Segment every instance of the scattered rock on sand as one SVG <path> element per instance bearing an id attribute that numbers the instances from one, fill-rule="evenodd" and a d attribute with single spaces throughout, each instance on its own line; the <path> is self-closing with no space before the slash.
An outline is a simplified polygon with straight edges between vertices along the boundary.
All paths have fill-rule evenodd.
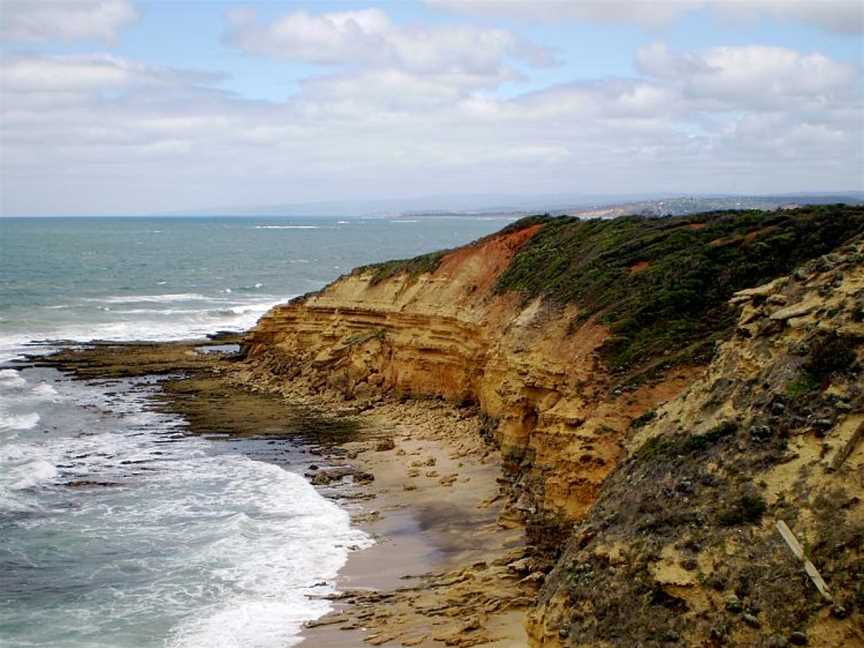
<path id="1" fill-rule="evenodd" d="M 390 437 L 381 439 L 377 442 L 375 447 L 376 451 L 387 451 L 395 449 L 395 441 Z"/>
<path id="2" fill-rule="evenodd" d="M 374 481 L 374 474 L 349 466 L 345 467 L 341 467 L 321 469 L 306 475 L 310 480 L 313 485 L 328 485 L 332 483 L 341 481 L 346 477 L 351 477 L 354 483 L 366 483 Z"/>

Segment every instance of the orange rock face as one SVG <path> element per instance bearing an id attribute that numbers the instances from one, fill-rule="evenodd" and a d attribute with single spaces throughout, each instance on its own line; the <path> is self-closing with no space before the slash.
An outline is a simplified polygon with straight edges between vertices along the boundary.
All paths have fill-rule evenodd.
<path id="1" fill-rule="evenodd" d="M 650 387 L 617 389 L 596 351 L 609 334 L 606 328 L 592 319 L 581 320 L 576 306 L 559 307 L 536 300 L 524 304 L 519 295 L 495 293 L 496 281 L 518 250 L 539 229 L 539 225 L 491 236 L 447 254 L 434 272 L 412 277 L 404 273 L 374 284 L 371 271 L 349 274 L 317 293 L 272 309 L 247 337 L 246 352 L 276 375 L 304 383 L 310 391 L 336 389 L 348 399 L 366 399 L 383 393 L 442 397 L 452 401 L 477 403 L 483 413 L 496 421 L 495 432 L 509 476 L 520 483 L 518 507 L 528 514 L 541 513 L 571 519 L 583 515 L 592 504 L 601 483 L 622 455 L 624 434 L 632 419 L 679 393 L 693 375 L 693 369 L 678 369 Z"/>

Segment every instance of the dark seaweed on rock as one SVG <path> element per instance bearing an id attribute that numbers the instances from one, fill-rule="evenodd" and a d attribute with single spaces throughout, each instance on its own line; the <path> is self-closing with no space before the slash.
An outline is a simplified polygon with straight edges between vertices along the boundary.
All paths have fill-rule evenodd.
<path id="1" fill-rule="evenodd" d="M 727 302 L 735 291 L 763 283 L 788 273 L 801 263 L 827 253 L 864 230 L 864 207 L 829 205 L 776 211 L 720 211 L 673 218 L 624 217 L 611 220 L 583 220 L 571 217 L 546 218 L 543 228 L 523 246 L 499 278 L 497 291 L 520 291 L 526 300 L 541 296 L 559 304 L 576 303 L 584 307 L 582 318 L 598 315 L 614 334 L 603 348 L 606 359 L 614 369 L 628 369 L 664 356 L 670 361 L 705 361 L 717 340 L 726 337 L 736 317 Z M 536 216 L 523 223 L 523 227 L 539 222 Z"/>

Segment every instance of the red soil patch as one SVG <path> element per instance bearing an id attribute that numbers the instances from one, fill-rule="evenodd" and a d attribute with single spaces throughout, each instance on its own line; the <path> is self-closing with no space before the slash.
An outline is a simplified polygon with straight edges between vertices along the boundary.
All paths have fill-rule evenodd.
<path id="1" fill-rule="evenodd" d="M 503 235 L 494 235 L 481 240 L 475 244 L 462 247 L 445 256 L 435 274 L 452 278 L 460 275 L 478 289 L 487 289 L 501 273 L 506 269 L 517 252 L 543 225 L 537 224 Z"/>
<path id="2" fill-rule="evenodd" d="M 644 271 L 650 267 L 650 261 L 639 261 L 629 267 L 630 273 L 638 273 Z"/>
<path id="3" fill-rule="evenodd" d="M 699 230 L 703 229 L 708 225 L 705 223 L 692 223 L 687 225 L 687 228 L 691 230 Z"/>
<path id="4" fill-rule="evenodd" d="M 714 247 L 723 245 L 749 243 L 762 235 L 777 229 L 777 226 L 772 225 L 749 232 L 745 235 L 739 235 L 728 237 L 722 237 L 711 241 L 707 244 Z"/>
<path id="5" fill-rule="evenodd" d="M 750 232 L 744 236 L 744 240 L 749 243 L 764 234 L 772 231 L 777 229 L 777 226 L 769 226 L 767 227 Z"/>
<path id="6" fill-rule="evenodd" d="M 620 413 L 632 420 L 657 407 L 660 403 L 669 401 L 675 398 L 705 372 L 705 366 L 681 366 L 673 369 L 667 373 L 657 382 L 643 385 L 633 393 L 619 401 L 618 405 Z"/>

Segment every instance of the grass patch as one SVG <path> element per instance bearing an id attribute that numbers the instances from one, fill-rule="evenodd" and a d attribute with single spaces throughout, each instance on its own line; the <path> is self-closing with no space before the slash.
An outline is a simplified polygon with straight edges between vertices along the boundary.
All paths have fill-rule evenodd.
<path id="1" fill-rule="evenodd" d="M 559 304 L 579 303 L 586 317 L 598 314 L 613 334 L 601 351 L 611 368 L 625 371 L 662 356 L 678 362 L 700 362 L 709 359 L 715 341 L 724 338 L 734 326 L 736 311 L 727 304 L 733 293 L 788 273 L 804 261 L 827 253 L 864 230 L 864 208 L 840 205 L 819 206 L 780 211 L 725 211 L 670 218 L 624 217 L 611 220 L 581 220 L 573 217 L 533 218 L 521 226 L 544 222 L 543 227 L 521 248 L 497 282 L 497 292 L 519 291 L 527 301 L 540 295 Z M 633 264 L 648 262 L 640 273 L 629 272 Z"/>
<path id="2" fill-rule="evenodd" d="M 372 271 L 372 276 L 369 283 L 373 286 L 393 277 L 406 273 L 412 280 L 422 274 L 431 273 L 438 269 L 442 260 L 450 250 L 442 250 L 407 259 L 397 259 L 359 267 L 355 272 L 363 272 Z"/>

